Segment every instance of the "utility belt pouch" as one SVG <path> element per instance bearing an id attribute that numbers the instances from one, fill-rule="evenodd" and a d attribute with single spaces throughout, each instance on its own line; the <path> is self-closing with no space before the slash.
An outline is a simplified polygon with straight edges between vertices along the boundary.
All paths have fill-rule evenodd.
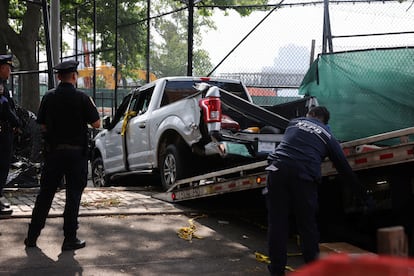
<path id="1" fill-rule="evenodd" d="M 0 132 L 4 132 L 12 130 L 11 129 L 10 124 L 6 121 L 1 121 L 0 119 Z"/>

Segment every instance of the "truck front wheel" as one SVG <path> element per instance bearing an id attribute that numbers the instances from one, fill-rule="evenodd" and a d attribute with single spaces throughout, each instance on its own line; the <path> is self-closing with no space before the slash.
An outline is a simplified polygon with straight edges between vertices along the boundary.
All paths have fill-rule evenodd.
<path id="1" fill-rule="evenodd" d="M 176 145 L 170 144 L 165 148 L 165 152 L 161 155 L 160 170 L 161 182 L 164 190 L 168 190 L 171 186 L 175 184 L 176 180 L 185 177 L 185 170 L 184 172 L 185 167 L 184 162 L 185 162 L 184 157 L 184 152 L 178 150 Z"/>
<path id="2" fill-rule="evenodd" d="M 101 157 L 100 156 L 95 158 L 92 162 L 91 166 L 91 170 L 92 180 L 94 187 L 102 187 L 109 186 L 110 183 L 109 178 L 105 173 L 104 168 L 103 161 Z"/>

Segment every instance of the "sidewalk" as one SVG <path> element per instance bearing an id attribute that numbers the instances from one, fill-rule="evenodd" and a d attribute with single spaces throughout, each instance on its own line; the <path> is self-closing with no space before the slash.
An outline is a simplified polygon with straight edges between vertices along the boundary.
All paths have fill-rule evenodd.
<path id="1" fill-rule="evenodd" d="M 187 211 L 174 205 L 151 197 L 151 192 L 143 187 L 126 187 L 128 188 L 119 187 L 97 188 L 87 187 L 82 196 L 79 216 L 120 215 L 160 214 L 165 213 L 173 214 L 183 213 Z M 29 218 L 31 214 L 39 188 L 26 188 L 22 189 L 6 188 L 4 191 L 5 196 L 11 204 L 13 211 L 12 218 Z M 65 202 L 65 190 L 59 190 L 56 194 L 48 217 L 57 217 L 62 216 Z"/>

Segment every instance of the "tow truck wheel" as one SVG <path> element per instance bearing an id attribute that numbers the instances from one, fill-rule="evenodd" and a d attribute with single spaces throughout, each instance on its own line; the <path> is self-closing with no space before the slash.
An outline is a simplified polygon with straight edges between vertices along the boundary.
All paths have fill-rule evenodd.
<path id="1" fill-rule="evenodd" d="M 182 158 L 183 153 L 178 151 L 176 145 L 171 144 L 166 147 L 165 152 L 161 157 L 160 169 L 161 181 L 164 190 L 168 190 L 171 186 L 175 184 L 176 180 L 184 177 L 184 161 Z"/>
<path id="2" fill-rule="evenodd" d="M 104 169 L 103 162 L 101 157 L 96 157 L 93 161 L 91 165 L 92 182 L 93 182 L 94 187 L 102 187 L 109 186 L 109 180 L 108 176 L 106 176 Z"/>

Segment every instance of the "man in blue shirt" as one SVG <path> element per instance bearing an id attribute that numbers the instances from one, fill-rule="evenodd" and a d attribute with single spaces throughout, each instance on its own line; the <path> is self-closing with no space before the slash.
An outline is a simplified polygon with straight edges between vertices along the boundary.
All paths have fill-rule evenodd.
<path id="1" fill-rule="evenodd" d="M 266 169 L 268 173 L 268 180 L 266 197 L 268 209 L 268 244 L 271 263 L 268 267 L 271 275 L 283 275 L 287 261 L 287 243 L 289 231 L 289 210 L 292 206 L 301 240 L 302 250 L 305 263 L 312 262 L 318 258 L 319 250 L 319 234 L 316 219 L 316 214 L 318 206 L 318 184 L 321 179 L 321 164 L 327 155 L 340 173 L 348 178 L 350 182 L 360 188 L 359 183 L 348 162 L 339 144 L 331 133 L 327 124 L 330 117 L 329 111 L 323 105 L 311 109 L 305 117 L 294 119 L 290 122 L 285 132 L 283 139 L 274 152 L 268 156 L 269 165 Z"/>

